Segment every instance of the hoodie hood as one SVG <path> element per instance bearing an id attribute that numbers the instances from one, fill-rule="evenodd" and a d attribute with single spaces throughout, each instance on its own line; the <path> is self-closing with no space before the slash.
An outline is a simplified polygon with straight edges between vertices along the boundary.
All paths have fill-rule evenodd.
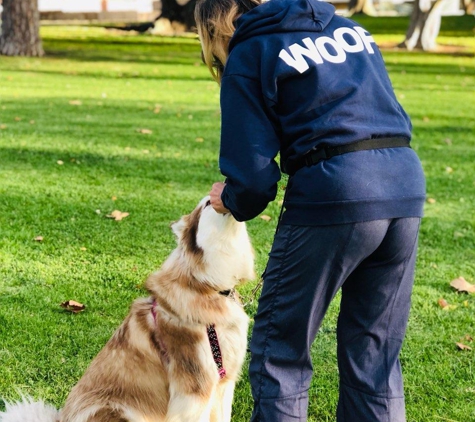
<path id="1" fill-rule="evenodd" d="M 236 44 L 254 36 L 284 32 L 302 31 L 321 32 L 329 23 L 333 17 L 335 12 L 335 7 L 328 3 L 317 0 L 270 0 L 258 6 L 240 17 L 237 21 L 236 26 L 236 30 L 230 42 L 229 53 Z"/>

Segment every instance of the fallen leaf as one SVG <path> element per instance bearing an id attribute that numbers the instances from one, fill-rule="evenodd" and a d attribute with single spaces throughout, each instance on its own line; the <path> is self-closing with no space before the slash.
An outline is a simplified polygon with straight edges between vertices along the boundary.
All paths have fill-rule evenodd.
<path id="1" fill-rule="evenodd" d="M 144 134 L 152 134 L 153 132 L 152 130 L 144 128 L 140 129 L 137 129 L 137 132 Z"/>
<path id="2" fill-rule="evenodd" d="M 473 338 L 472 336 L 467 334 L 467 335 L 464 336 L 463 340 L 464 340 L 468 342 L 473 342 Z"/>
<path id="3" fill-rule="evenodd" d="M 73 300 L 69 300 L 64 302 L 63 302 L 59 305 L 64 309 L 73 313 L 77 313 L 81 312 L 85 310 L 85 305 L 82 304 Z"/>
<path id="4" fill-rule="evenodd" d="M 35 124 L 35 121 L 34 120 L 30 120 L 29 123 L 31 124 Z"/>
<path id="5" fill-rule="evenodd" d="M 111 200 L 116 201 L 117 199 L 117 197 L 116 196 L 112 196 L 111 199 Z"/>
<path id="6" fill-rule="evenodd" d="M 441 297 L 438 301 L 439 306 L 442 308 L 445 308 L 450 305 L 448 303 L 445 299 L 442 298 Z"/>
<path id="7" fill-rule="evenodd" d="M 447 174 L 448 173 L 450 174 L 453 173 L 454 169 L 449 166 L 447 166 L 445 170 Z"/>
<path id="8" fill-rule="evenodd" d="M 457 290 L 458 292 L 471 293 L 475 293 L 475 285 L 473 285 L 467 282 L 462 276 L 458 278 L 451 281 L 450 286 Z"/>
<path id="9" fill-rule="evenodd" d="M 20 121 L 23 119 L 19 117 L 15 117 L 14 120 L 16 121 Z"/>
<path id="10" fill-rule="evenodd" d="M 432 198 L 427 198 L 427 202 L 430 204 L 432 204 L 436 203 L 436 199 Z"/>
<path id="11" fill-rule="evenodd" d="M 65 163 L 61 160 L 58 160 L 57 163 L 58 165 L 62 165 Z"/>
<path id="12" fill-rule="evenodd" d="M 1 124 L 0 127 L 1 130 L 3 130 L 7 128 L 7 125 L 5 124 Z"/>
<path id="13" fill-rule="evenodd" d="M 262 215 L 259 217 L 265 221 L 270 221 L 272 218 L 270 216 L 266 215 Z"/>
<path id="14" fill-rule="evenodd" d="M 196 137 L 198 138 L 195 138 L 195 141 L 200 143 L 204 142 L 204 138 L 200 137 Z"/>
<path id="15" fill-rule="evenodd" d="M 424 122 L 429 122 L 430 120 L 430 118 L 426 116 L 424 116 L 423 119 Z"/>
<path id="16" fill-rule="evenodd" d="M 130 214 L 126 212 L 122 212 L 118 210 L 114 210 L 111 214 L 105 216 L 108 218 L 114 219 L 116 221 L 120 221 L 130 215 Z"/>
<path id="17" fill-rule="evenodd" d="M 82 101 L 78 100 L 70 100 L 69 103 L 71 105 L 79 106 L 82 105 Z"/>
<path id="18" fill-rule="evenodd" d="M 155 107 L 153 111 L 155 114 L 159 114 L 161 112 L 162 106 L 159 104 L 155 104 Z"/>
<path id="19" fill-rule="evenodd" d="M 444 142 L 448 145 L 451 145 L 452 144 L 452 140 L 450 138 L 446 138 L 445 140 L 444 138 Z"/>
<path id="20" fill-rule="evenodd" d="M 141 153 L 145 154 L 149 154 L 151 152 L 149 150 L 145 149 L 141 151 L 143 152 Z"/>
<path id="21" fill-rule="evenodd" d="M 88 249 L 85 247 L 80 247 L 81 252 L 82 251 L 86 251 Z"/>
<path id="22" fill-rule="evenodd" d="M 38 236 L 33 239 L 38 242 L 42 242 L 44 240 L 43 236 Z"/>
<path id="23" fill-rule="evenodd" d="M 99 215 L 101 214 L 101 210 L 100 209 L 96 209 L 98 210 L 95 210 L 95 213 Z"/>
<path id="24" fill-rule="evenodd" d="M 466 350 L 471 351 L 472 349 L 471 347 L 460 342 L 456 342 L 457 347 L 461 350 Z"/>

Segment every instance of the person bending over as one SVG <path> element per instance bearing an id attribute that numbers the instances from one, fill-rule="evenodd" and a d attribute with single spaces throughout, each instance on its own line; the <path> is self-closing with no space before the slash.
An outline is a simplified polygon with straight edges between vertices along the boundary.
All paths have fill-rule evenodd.
<path id="1" fill-rule="evenodd" d="M 281 171 L 289 175 L 282 215 L 269 257 L 251 339 L 250 381 L 254 400 L 252 422 L 291 422 L 307 420 L 308 391 L 312 375 L 310 349 L 330 303 L 340 288 L 342 292 L 337 329 L 337 351 L 339 374 L 338 422 L 402 422 L 406 420 L 403 385 L 399 356 L 407 325 L 414 274 L 418 233 L 425 195 L 425 180 L 419 159 L 410 146 L 411 122 L 395 96 L 379 50 L 370 34 L 357 23 L 337 15 L 332 4 L 314 0 L 273 0 L 260 4 L 259 0 L 197 0 L 195 15 L 204 61 L 220 87 L 222 119 L 219 165 L 226 183 L 215 183 L 211 190 L 211 205 L 220 213 L 231 212 L 239 222 L 255 218 L 275 198 Z M 275 160 L 280 152 L 280 167 Z"/>

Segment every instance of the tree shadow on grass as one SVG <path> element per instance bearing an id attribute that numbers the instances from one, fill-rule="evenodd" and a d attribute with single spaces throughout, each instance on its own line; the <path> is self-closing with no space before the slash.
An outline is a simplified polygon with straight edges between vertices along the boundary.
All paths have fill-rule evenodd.
<path id="1" fill-rule="evenodd" d="M 195 184 L 201 177 L 204 182 L 209 182 L 216 176 L 217 168 L 211 168 L 209 163 L 203 158 L 197 159 L 191 153 L 188 158 L 178 157 L 161 157 L 143 158 L 133 157 L 125 153 L 121 155 L 105 155 L 89 152 L 76 152 L 70 151 L 29 149 L 25 147 L 0 147 L 2 159 L 2 171 L 13 171 L 18 172 L 18 180 L 26 176 L 25 172 L 32 170 L 45 174 L 45 181 L 47 181 L 47 176 L 56 174 L 63 178 L 72 180 L 73 177 L 78 177 L 78 182 L 92 185 L 105 183 L 113 177 L 115 183 L 122 178 L 129 180 L 138 179 L 148 180 L 152 182 L 167 183 L 171 182 Z M 179 171 L 179 179 L 172 176 Z M 61 157 L 61 165 L 56 164 Z"/>
<path id="2" fill-rule="evenodd" d="M 27 73 L 33 73 L 49 75 L 57 75 L 92 78 L 93 77 L 98 77 L 104 79 L 124 80 L 129 79 L 155 80 L 160 81 L 166 80 L 181 81 L 197 81 L 214 82 L 208 74 L 192 74 L 186 77 L 180 76 L 180 72 L 175 69 L 176 73 L 171 73 L 175 70 L 165 71 L 161 74 L 157 72 L 156 74 L 148 74 L 131 71 L 123 71 L 107 72 L 84 70 L 86 71 L 72 70 L 66 70 L 62 71 L 58 70 L 22 69 L 11 69 L 16 72 Z M 59 63 L 57 67 L 61 67 Z"/>

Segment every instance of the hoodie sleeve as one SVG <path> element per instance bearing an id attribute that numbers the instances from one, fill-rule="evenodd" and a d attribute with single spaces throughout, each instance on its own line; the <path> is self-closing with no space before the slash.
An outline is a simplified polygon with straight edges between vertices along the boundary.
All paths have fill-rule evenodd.
<path id="1" fill-rule="evenodd" d="M 238 221 L 244 221 L 252 219 L 264 210 L 269 202 L 275 199 L 277 191 L 277 183 L 281 177 L 279 167 L 275 160 L 280 148 L 279 138 L 269 116 L 267 106 L 258 81 L 246 77 L 235 75 L 223 77 L 221 88 L 221 108 L 222 116 L 221 143 L 219 164 L 221 172 L 226 178 L 226 186 L 222 194 L 223 203 Z"/>

